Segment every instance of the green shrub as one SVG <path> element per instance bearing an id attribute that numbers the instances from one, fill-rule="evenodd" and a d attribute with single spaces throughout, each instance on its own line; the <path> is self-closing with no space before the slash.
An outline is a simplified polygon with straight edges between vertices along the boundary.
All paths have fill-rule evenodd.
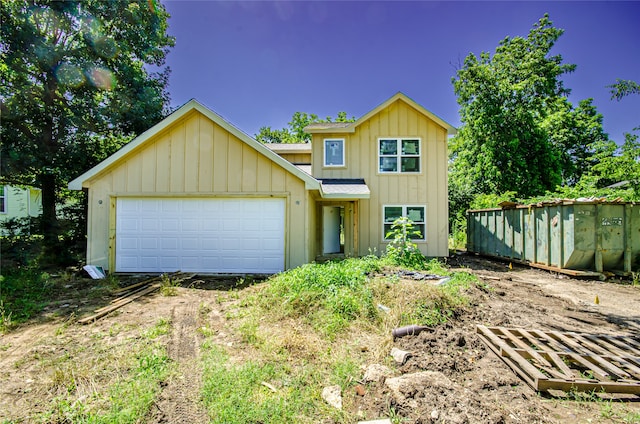
<path id="1" fill-rule="evenodd" d="M 406 217 L 400 217 L 394 221 L 390 231 L 384 236 L 392 241 L 387 246 L 384 258 L 388 264 L 413 269 L 424 269 L 427 260 L 418 247 L 412 240 L 414 238 L 421 238 L 422 234 L 415 227 L 413 221 Z"/>

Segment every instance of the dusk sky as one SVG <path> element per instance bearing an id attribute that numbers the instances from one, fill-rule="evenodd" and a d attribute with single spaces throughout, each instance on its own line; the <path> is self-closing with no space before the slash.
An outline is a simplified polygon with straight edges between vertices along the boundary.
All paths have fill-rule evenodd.
<path id="1" fill-rule="evenodd" d="M 284 127 L 295 111 L 335 116 L 340 110 L 358 118 L 400 90 L 455 127 L 460 126 L 459 111 L 451 80 L 468 53 L 494 52 L 500 40 L 508 36 L 526 36 L 535 23 L 547 12 L 556 27 L 566 30 L 551 53 L 562 55 L 564 62 L 578 65 L 576 71 L 563 77 L 565 87 L 571 89 L 570 101 L 575 105 L 582 99 L 591 98 L 604 119 L 604 130 L 620 145 L 625 133 L 640 125 L 640 95 L 630 96 L 620 101 L 611 100 L 608 87 L 618 78 L 640 81 L 640 1 L 576 2 L 494 2 L 430 1 L 396 2 L 368 1 L 346 2 L 331 1 L 313 2 L 181 1 L 163 1 L 170 15 L 169 33 L 176 37 L 176 46 L 169 52 L 167 63 L 172 68 L 169 89 L 173 108 L 195 98 L 250 135 L 255 135 L 261 126 Z"/>

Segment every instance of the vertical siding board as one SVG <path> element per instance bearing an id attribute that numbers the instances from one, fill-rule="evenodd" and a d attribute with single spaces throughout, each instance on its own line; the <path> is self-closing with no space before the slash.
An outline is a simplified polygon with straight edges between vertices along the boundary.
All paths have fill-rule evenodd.
<path id="1" fill-rule="evenodd" d="M 169 191 L 170 163 L 170 143 L 166 132 L 155 144 L 157 149 L 156 156 L 156 173 L 155 177 L 156 181 L 156 191 L 158 192 L 165 193 Z"/>
<path id="2" fill-rule="evenodd" d="M 141 180 L 142 170 L 140 165 L 139 160 L 131 160 L 126 162 L 127 176 L 127 192 L 141 192 Z"/>
<path id="3" fill-rule="evenodd" d="M 258 155 L 257 151 L 245 144 L 242 145 L 242 191 L 247 192 L 253 192 L 257 191 L 257 155 Z"/>
<path id="4" fill-rule="evenodd" d="M 211 192 L 213 189 L 213 163 L 214 159 L 213 152 L 213 125 L 211 121 L 203 117 L 200 121 L 199 132 L 200 147 L 199 156 L 199 188 L 200 192 Z"/>
<path id="5" fill-rule="evenodd" d="M 271 164 L 272 162 L 260 154 L 257 158 L 257 174 L 256 191 L 261 192 L 271 192 Z"/>
<path id="6" fill-rule="evenodd" d="M 156 189 L 155 179 L 157 166 L 156 146 L 154 142 L 140 153 L 140 166 L 142 171 L 141 174 L 141 192 L 154 192 Z"/>
<path id="7" fill-rule="evenodd" d="M 170 177 L 170 192 L 175 193 L 179 193 L 184 192 L 184 144 L 185 146 L 184 137 L 184 124 L 180 123 L 173 128 L 170 133 L 171 144 Z"/>
<path id="8" fill-rule="evenodd" d="M 231 192 L 240 192 L 242 188 L 242 165 L 243 155 L 242 142 L 232 135 L 229 135 L 228 140 L 229 140 L 228 145 L 227 178 L 227 189 Z"/>
<path id="9" fill-rule="evenodd" d="M 201 115 L 198 113 L 191 116 L 185 123 L 184 162 L 184 168 L 185 182 L 184 187 L 186 192 L 197 192 L 199 189 L 198 185 L 199 163 L 200 158 L 199 153 L 200 144 L 199 137 L 199 123 Z"/>
<path id="10" fill-rule="evenodd" d="M 272 177 L 271 184 L 271 190 L 275 192 L 284 192 L 286 188 L 285 179 L 285 171 L 273 162 L 271 165 L 271 173 Z"/>
<path id="11" fill-rule="evenodd" d="M 112 188 L 113 192 L 124 192 L 126 189 L 126 167 L 121 166 L 111 172 L 112 176 Z"/>
<path id="12" fill-rule="evenodd" d="M 227 191 L 227 177 L 228 155 L 229 134 L 218 125 L 214 125 L 214 130 L 213 134 L 214 138 L 213 147 L 215 161 L 213 165 L 213 192 L 223 192 Z"/>

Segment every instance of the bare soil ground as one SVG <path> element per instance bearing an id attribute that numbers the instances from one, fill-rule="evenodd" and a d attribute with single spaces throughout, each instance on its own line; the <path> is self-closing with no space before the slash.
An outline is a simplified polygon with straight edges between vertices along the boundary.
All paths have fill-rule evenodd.
<path id="1" fill-rule="evenodd" d="M 396 384 L 393 390 L 382 381 L 365 383 L 358 393 L 343 393 L 346 408 L 356 417 L 389 417 L 390 410 L 407 423 L 499 423 L 632 422 L 640 413 L 640 396 L 612 396 L 606 401 L 581 401 L 537 394 L 477 338 L 476 325 L 519 327 L 534 329 L 584 332 L 638 337 L 640 333 L 640 287 L 623 284 L 575 279 L 521 266 L 509 268 L 507 263 L 464 255 L 449 259 L 451 269 L 464 269 L 478 276 L 487 285 L 469 290 L 470 305 L 448 323 L 434 330 L 395 340 L 393 346 L 412 352 L 405 364 L 390 370 Z M 83 286 L 92 282 L 80 280 L 70 287 L 67 295 L 56 302 L 36 321 L 23 325 L 0 338 L 0 421 L 32 422 L 35 416 L 50 407 L 51 400 L 60 394 L 55 388 L 56 364 L 70 355 L 77 361 L 95 360 L 93 366 L 100 367 L 100 359 L 109 351 L 124 347 L 162 319 L 170 321 L 171 333 L 161 339 L 179 371 L 167 382 L 147 418 L 147 423 L 207 423 L 208 417 L 199 400 L 202 381 L 198 361 L 202 336 L 198 329 L 206 325 L 215 335 L 215 342 L 224 346 L 241 361 L 247 351 L 234 326 L 226 317 L 227 312 L 237 307 L 244 290 L 229 292 L 228 287 L 207 282 L 195 288 L 178 288 L 178 296 L 166 297 L 156 293 L 142 298 L 90 325 L 77 325 L 76 319 L 107 303 L 109 298 L 91 298 Z"/>

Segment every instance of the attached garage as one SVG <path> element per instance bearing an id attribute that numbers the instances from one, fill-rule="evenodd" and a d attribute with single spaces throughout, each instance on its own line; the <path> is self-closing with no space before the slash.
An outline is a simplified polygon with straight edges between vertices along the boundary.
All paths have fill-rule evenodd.
<path id="1" fill-rule="evenodd" d="M 216 198 L 212 199 L 188 198 L 118 198 L 116 208 L 116 272 L 167 272 L 179 270 L 186 272 L 217 273 L 274 273 L 284 270 L 285 237 L 285 199 L 237 198 Z"/>
<path id="2" fill-rule="evenodd" d="M 191 272 L 207 274 L 272 274 L 313 261 L 315 239 L 310 238 L 308 229 L 313 227 L 314 199 L 320 188 L 318 181 L 226 121 L 214 112 L 192 100 L 96 166 L 69 183 L 69 188 L 88 191 L 87 263 L 105 268 L 111 272 L 134 273 Z"/>

